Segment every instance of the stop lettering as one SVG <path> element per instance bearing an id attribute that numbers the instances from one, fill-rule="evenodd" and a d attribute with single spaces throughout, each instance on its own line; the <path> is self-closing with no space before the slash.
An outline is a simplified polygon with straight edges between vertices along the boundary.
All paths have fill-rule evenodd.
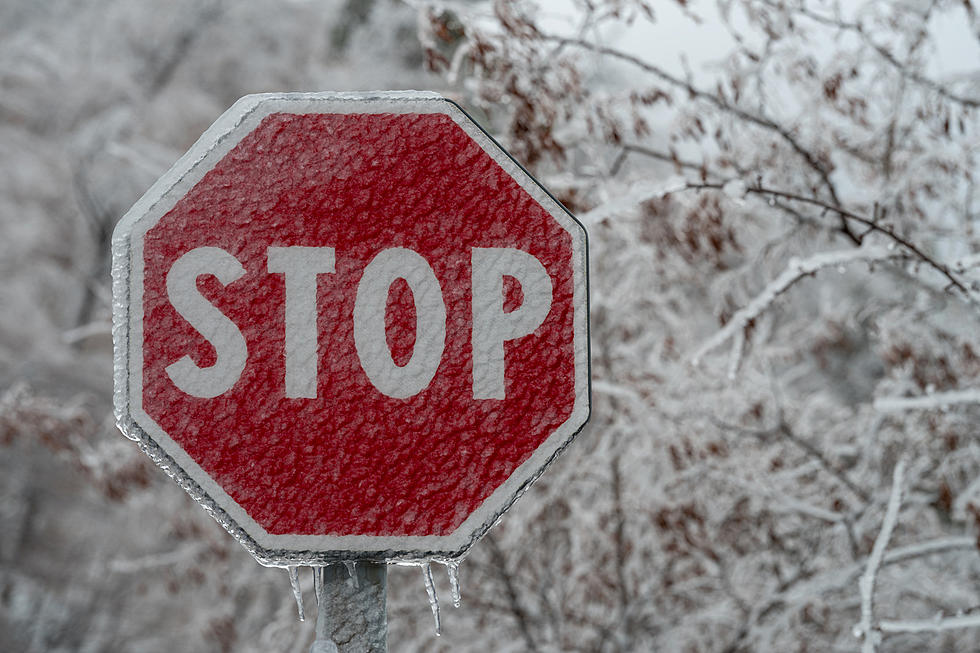
<path id="1" fill-rule="evenodd" d="M 446 341 L 446 309 L 439 283 L 430 265 L 417 253 L 407 248 L 388 248 L 377 254 L 363 270 L 356 292 L 353 315 L 354 342 L 361 367 L 376 389 L 387 397 L 402 398 L 413 396 L 428 386 L 440 364 Z M 513 248 L 472 248 L 472 395 L 474 399 L 505 399 L 504 343 L 532 333 L 550 312 L 552 297 L 551 281 L 543 265 L 531 255 Z M 201 275 L 213 275 L 225 287 L 247 273 L 239 260 L 221 248 L 200 246 L 180 256 L 167 273 L 167 295 L 174 308 L 215 349 L 215 362 L 203 368 L 186 355 L 165 369 L 173 382 L 183 393 L 200 398 L 212 398 L 230 391 L 240 378 L 247 361 L 247 345 L 240 329 L 202 295 L 196 284 Z M 317 324 L 316 288 L 318 275 L 335 273 L 335 248 L 294 246 L 267 248 L 268 272 L 284 274 L 285 327 L 284 332 L 284 393 L 286 398 L 315 398 L 317 394 Z M 400 278 L 406 281 L 413 297 L 416 323 L 413 351 L 407 363 L 397 363 L 388 347 L 385 320 L 391 285 Z M 517 279 L 523 299 L 519 307 L 509 312 L 504 310 L 504 277 Z"/>

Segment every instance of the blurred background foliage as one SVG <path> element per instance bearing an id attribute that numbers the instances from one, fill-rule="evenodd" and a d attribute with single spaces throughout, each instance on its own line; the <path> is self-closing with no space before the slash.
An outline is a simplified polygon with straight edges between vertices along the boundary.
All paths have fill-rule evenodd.
<path id="1" fill-rule="evenodd" d="M 285 573 L 260 566 L 114 428 L 107 241 L 117 220 L 228 105 L 247 92 L 431 88 L 461 101 L 586 224 L 591 240 L 594 418 L 584 434 L 463 562 L 463 607 L 444 610 L 444 636 L 436 638 L 418 569 L 391 569 L 389 611 L 391 651 L 671 651 L 976 650 L 980 607 L 977 523 L 980 505 L 978 282 L 980 22 L 971 0 L 836 3 L 822 0 L 588 0 L 539 2 L 245 1 L 0 1 L 0 560 L 0 649 L 12 651 L 307 651 L 313 624 L 299 623 Z M 899 500 L 893 534 L 882 528 L 886 506 Z M 888 548 L 877 564 L 871 553 L 877 539 Z M 861 574 L 874 578 L 869 591 L 858 588 Z M 448 581 L 438 574 L 440 594 L 449 598 Z"/>

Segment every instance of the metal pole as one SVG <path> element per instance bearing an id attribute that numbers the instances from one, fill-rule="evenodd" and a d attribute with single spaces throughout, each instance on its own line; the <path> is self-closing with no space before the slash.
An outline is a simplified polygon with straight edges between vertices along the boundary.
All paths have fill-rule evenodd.
<path id="1" fill-rule="evenodd" d="M 315 640 L 309 653 L 387 653 L 386 583 L 387 577 L 387 563 L 367 562 L 358 562 L 354 564 L 336 564 L 314 568 L 314 588 L 318 603 Z"/>

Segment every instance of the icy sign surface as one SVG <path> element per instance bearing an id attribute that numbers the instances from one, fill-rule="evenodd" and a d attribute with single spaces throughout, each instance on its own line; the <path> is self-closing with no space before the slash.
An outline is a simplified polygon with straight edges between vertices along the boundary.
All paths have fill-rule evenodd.
<path id="1" fill-rule="evenodd" d="M 232 107 L 121 221 L 114 236 L 116 407 L 119 426 L 214 514 L 262 563 L 283 565 L 355 558 L 408 559 L 461 556 L 588 420 L 589 406 L 586 237 L 583 228 L 453 103 L 433 94 L 394 93 L 365 95 L 303 94 L 248 96 Z"/>

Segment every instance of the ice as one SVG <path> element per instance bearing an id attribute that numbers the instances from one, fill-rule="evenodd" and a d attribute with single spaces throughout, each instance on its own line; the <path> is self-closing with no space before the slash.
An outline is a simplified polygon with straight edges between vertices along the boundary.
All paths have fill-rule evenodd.
<path id="1" fill-rule="evenodd" d="M 427 562 L 421 565 L 425 587 L 435 623 L 436 636 L 441 636 L 441 624 L 440 609 L 438 599 L 434 585 L 431 568 L 431 563 Z"/>
<path id="2" fill-rule="evenodd" d="M 294 566 L 289 566 L 287 570 L 294 597 L 296 601 L 299 621 L 305 621 L 305 617 L 302 594 L 298 576 L 298 568 Z"/>
<path id="3" fill-rule="evenodd" d="M 356 561 L 349 560 L 345 560 L 343 563 L 351 579 L 353 580 L 355 588 L 359 588 L 359 581 L 356 572 Z"/>
<path id="4" fill-rule="evenodd" d="M 323 567 L 311 567 L 314 590 L 314 595 L 317 605 L 319 606 L 324 593 L 323 580 Z"/>
<path id="5" fill-rule="evenodd" d="M 325 585 L 325 567 L 313 567 L 314 593 L 317 599 L 318 606 L 315 630 L 315 640 L 311 646 L 310 653 L 337 653 L 338 648 L 328 635 L 328 621 L 329 599 Z"/>
<path id="6" fill-rule="evenodd" d="M 458 572 L 459 563 L 454 562 L 450 562 L 446 564 L 451 588 L 451 594 L 454 608 L 459 608 L 461 604 L 461 597 Z"/>

